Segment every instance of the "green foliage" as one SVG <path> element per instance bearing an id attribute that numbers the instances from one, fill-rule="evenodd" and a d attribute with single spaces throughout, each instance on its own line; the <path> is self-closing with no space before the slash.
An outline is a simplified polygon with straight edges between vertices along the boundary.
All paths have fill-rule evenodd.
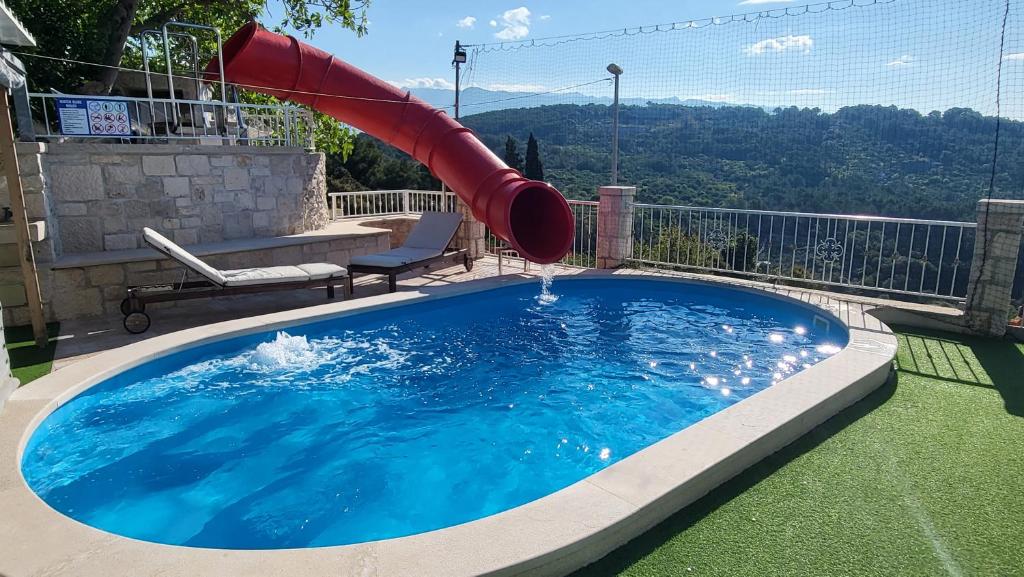
<path id="1" fill-rule="evenodd" d="M 349 127 L 343 125 L 334 118 L 317 111 L 313 110 L 314 125 L 313 130 L 313 139 L 315 148 L 330 155 L 339 155 L 343 161 L 352 151 L 354 144 L 354 133 Z M 245 103 L 254 104 L 277 104 L 282 102 L 275 97 L 263 94 L 246 91 L 240 91 L 239 100 Z"/>
<path id="2" fill-rule="evenodd" d="M 312 37 L 317 30 L 325 25 L 337 25 L 344 29 L 352 30 L 359 36 L 366 34 L 368 19 L 365 11 L 371 0 L 356 2 L 349 0 L 282 0 L 281 4 L 286 12 L 280 24 L 281 28 L 291 28 L 302 33 L 307 38 Z"/>
<path id="3" fill-rule="evenodd" d="M 36 38 L 38 46 L 34 51 L 43 55 L 92 63 L 103 62 L 112 49 L 111 43 L 123 42 L 118 34 L 110 34 L 112 12 L 134 8 L 127 31 L 132 38 L 145 29 L 158 29 L 166 22 L 174 20 L 217 26 L 227 36 L 247 22 L 266 13 L 270 0 L 150 0 L 134 2 L 123 0 L 81 0 L 56 2 L 52 0 L 8 0 L 7 4 Z M 298 30 L 308 38 L 325 25 L 339 26 L 360 35 L 366 33 L 366 11 L 370 0 L 355 2 L 348 0 L 285 0 L 279 5 L 284 9 L 280 25 Z M 93 65 L 26 58 L 31 90 L 43 92 L 53 89 L 64 92 L 78 92 L 84 84 L 99 77 L 103 69 Z M 125 47 L 124 57 L 114 64 L 138 66 L 142 60 L 134 37 Z M 215 45 L 212 35 L 197 33 L 203 55 L 215 55 Z M 162 62 L 154 62 L 154 70 L 164 70 Z"/>
<path id="4" fill-rule="evenodd" d="M 830 114 L 816 109 L 786 108 L 770 112 L 754 107 L 695 107 L 653 104 L 621 108 L 620 179 L 638 186 L 639 202 L 808 212 L 853 213 L 971 221 L 977 199 L 987 193 L 996 120 L 965 108 L 923 115 L 915 111 L 881 106 L 852 106 Z M 607 105 L 558 105 L 483 113 L 463 118 L 463 123 L 474 130 L 489 148 L 497 150 L 510 139 L 525 138 L 531 131 L 544 147 L 545 177 L 571 199 L 595 199 L 598 187 L 607 183 L 610 163 L 611 112 Z M 996 197 L 1021 198 L 1020 182 L 1024 182 L 1024 163 L 1013 162 L 1024 150 L 1024 122 L 1004 120 L 1001 129 L 1001 157 L 997 168 Z"/>
<path id="5" fill-rule="evenodd" d="M 524 176 L 530 179 L 540 181 L 544 181 L 544 173 L 543 164 L 540 158 L 538 142 L 531 131 L 527 145 L 524 169 Z"/>
<path id="6" fill-rule="evenodd" d="M 518 149 L 518 142 L 510 135 L 506 137 L 505 145 L 504 162 L 510 167 L 521 172 L 523 171 L 523 158 Z"/>
<path id="7" fill-rule="evenodd" d="M 680 263 L 690 266 L 716 268 L 722 268 L 724 261 L 722 252 L 711 247 L 694 236 L 688 235 L 679 228 L 675 227 L 660 227 L 654 235 L 644 238 L 641 232 L 635 229 L 636 238 L 633 257 L 642 261 L 654 263 Z"/>
<path id="8" fill-rule="evenodd" d="M 397 189 L 440 190 L 440 181 L 434 178 L 424 166 L 398 151 L 363 133 L 348 140 L 346 144 L 350 154 L 327 153 L 327 169 L 328 191 L 335 192 L 370 190 L 393 190 Z"/>

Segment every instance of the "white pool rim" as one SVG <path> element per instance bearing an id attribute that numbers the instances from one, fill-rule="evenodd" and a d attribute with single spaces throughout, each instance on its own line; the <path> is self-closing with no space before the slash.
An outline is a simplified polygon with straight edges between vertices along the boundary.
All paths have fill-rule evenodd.
<path id="1" fill-rule="evenodd" d="M 123 537 L 80 523 L 52 509 L 29 488 L 20 471 L 21 458 L 32 432 L 52 412 L 89 387 L 136 366 L 182 350 L 233 337 L 275 330 L 397 306 L 538 281 L 534 278 L 507 276 L 400 292 L 212 324 L 163 335 L 95 355 L 46 376 L 15 391 L 0 416 L 0 576 L 11 577 L 34 575 L 103 576 L 187 575 L 418 576 L 522 575 L 558 577 L 599 559 L 875 390 L 888 379 L 897 341 L 889 329 L 858 306 L 835 298 L 794 298 L 736 284 L 653 275 L 591 271 L 578 275 L 556 277 L 556 283 L 602 278 L 719 285 L 726 290 L 751 292 L 811 307 L 849 331 L 849 343 L 842 351 L 615 463 L 563 489 L 526 504 L 471 522 L 410 536 L 342 546 L 267 550 L 224 550 L 165 545 Z"/>

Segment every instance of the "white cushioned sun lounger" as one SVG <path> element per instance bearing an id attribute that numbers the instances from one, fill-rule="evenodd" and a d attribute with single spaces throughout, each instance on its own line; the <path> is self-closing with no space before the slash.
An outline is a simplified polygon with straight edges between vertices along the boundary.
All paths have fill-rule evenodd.
<path id="1" fill-rule="evenodd" d="M 447 264 L 462 263 L 468 272 L 473 266 L 467 250 L 447 251 L 463 218 L 457 213 L 427 212 L 423 213 L 415 226 L 401 247 L 380 253 L 353 257 L 348 268 L 350 273 L 384 274 L 388 276 L 390 293 L 396 291 L 396 278 L 398 274 L 419 268 L 426 268 L 434 264 L 443 263 Z M 351 292 L 352 278 L 350 274 L 349 280 Z"/>
<path id="2" fill-rule="evenodd" d="M 231 270 L 219 270 L 209 265 L 157 232 L 149 228 L 143 228 L 144 241 L 159 252 L 183 265 L 186 269 L 202 277 L 202 281 L 186 281 L 157 285 L 129 287 L 127 298 L 122 302 L 121 309 L 125 316 L 124 325 L 129 332 L 136 333 L 146 332 L 150 325 L 150 318 L 145 312 L 146 303 L 171 301 L 259 292 L 319 287 L 327 287 L 327 298 L 335 298 L 334 284 L 342 284 L 343 289 L 347 288 L 348 271 L 343 267 L 329 263 L 316 263 Z"/>

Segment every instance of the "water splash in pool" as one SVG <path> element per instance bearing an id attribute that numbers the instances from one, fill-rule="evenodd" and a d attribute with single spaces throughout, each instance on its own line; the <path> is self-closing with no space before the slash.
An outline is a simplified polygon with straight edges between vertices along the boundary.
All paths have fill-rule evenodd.
<path id="1" fill-rule="evenodd" d="M 287 368 L 304 365 L 319 365 L 318 352 L 310 343 L 305 336 L 291 336 L 287 332 L 279 331 L 273 341 L 261 343 L 257 346 L 250 360 L 251 364 L 263 369 Z"/>
<path id="2" fill-rule="evenodd" d="M 544 305 L 549 305 L 557 302 L 559 297 L 551 292 L 551 288 L 555 271 L 554 265 L 550 264 L 546 264 L 540 266 L 541 276 L 541 293 L 536 297 L 537 303 Z"/>
<path id="3" fill-rule="evenodd" d="M 220 357 L 199 362 L 170 373 L 173 385 L 167 389 L 203 387 L 205 383 L 219 382 L 221 376 L 237 372 L 245 372 L 250 385 L 278 385 L 297 374 L 308 374 L 326 366 L 332 369 L 319 377 L 322 385 L 333 386 L 345 383 L 372 370 L 401 368 L 407 364 L 410 354 L 395 343 L 384 338 L 368 339 L 352 339 L 335 336 L 323 336 L 312 338 L 302 335 L 294 336 L 284 331 L 278 331 L 271 339 L 260 343 L 253 348 L 239 354 Z M 289 386 L 304 387 L 310 383 Z"/>

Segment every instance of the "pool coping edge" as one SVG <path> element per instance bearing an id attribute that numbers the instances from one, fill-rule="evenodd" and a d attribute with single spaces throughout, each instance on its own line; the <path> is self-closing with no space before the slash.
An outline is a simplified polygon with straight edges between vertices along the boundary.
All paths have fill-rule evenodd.
<path id="1" fill-rule="evenodd" d="M 886 382 L 897 341 L 885 325 L 875 321 L 845 322 L 839 313 L 845 301 L 833 300 L 825 306 L 760 289 L 710 281 L 642 274 L 621 275 L 592 271 L 563 280 L 613 277 L 721 286 L 733 290 L 753 292 L 822 309 L 849 330 L 849 344 L 839 353 L 642 450 L 566 488 L 519 507 L 467 523 L 407 537 L 336 547 L 256 551 L 202 549 L 156 544 L 118 536 L 81 524 L 51 509 L 23 482 L 19 460 L 31 433 L 48 414 L 85 389 L 133 366 L 206 342 L 408 304 L 537 281 L 514 276 L 476 280 L 448 287 L 419 289 L 229 321 L 159 336 L 106 352 L 67 367 L 15 392 L 0 418 L 0 509 L 10 513 L 0 522 L 0 539 L 10 553 L 0 560 L 0 573 L 10 577 L 37 574 L 112 575 L 119 569 L 138 576 L 166 572 L 227 575 L 286 574 L 300 569 L 311 575 L 343 574 L 378 575 L 562 575 L 605 555 L 750 466 L 778 450 Z"/>

